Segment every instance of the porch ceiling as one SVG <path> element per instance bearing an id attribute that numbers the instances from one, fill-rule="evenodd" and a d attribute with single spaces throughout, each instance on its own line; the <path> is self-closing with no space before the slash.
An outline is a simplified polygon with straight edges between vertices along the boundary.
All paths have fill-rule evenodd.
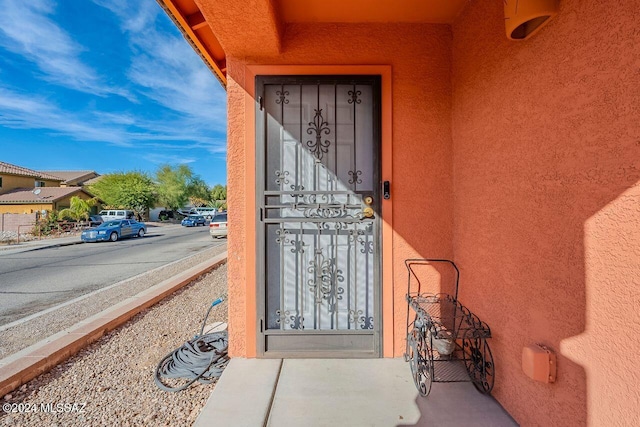
<path id="1" fill-rule="evenodd" d="M 157 0 L 181 31 L 192 46 L 210 68 L 222 84 L 226 88 L 226 56 L 231 55 L 239 57 L 265 53 L 279 53 L 281 48 L 281 35 L 285 24 L 292 23 L 424 23 L 449 24 L 453 22 L 469 0 L 250 0 L 241 3 L 234 0 Z"/>
<path id="2" fill-rule="evenodd" d="M 293 22 L 297 23 L 308 22 L 339 23 L 390 23 L 394 22 L 409 23 L 452 23 L 456 17 L 463 9 L 468 0 L 326 0 L 275 0 L 282 21 L 286 23 Z"/>

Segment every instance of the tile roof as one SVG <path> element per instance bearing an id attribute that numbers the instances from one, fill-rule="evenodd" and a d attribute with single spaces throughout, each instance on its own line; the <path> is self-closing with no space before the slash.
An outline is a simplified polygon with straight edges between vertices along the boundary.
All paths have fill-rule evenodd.
<path id="1" fill-rule="evenodd" d="M 19 188 L 0 195 L 0 204 L 19 204 L 42 203 L 52 203 L 79 192 L 82 192 L 91 195 L 80 187 L 39 187 L 37 188 Z M 36 189 L 40 190 L 39 194 L 33 194 Z"/>
<path id="2" fill-rule="evenodd" d="M 91 170 L 72 171 L 58 170 L 60 171 L 52 170 L 40 171 L 42 173 L 43 173 L 58 177 L 66 183 L 75 182 L 82 182 L 87 180 L 82 178 L 93 178 L 96 176 L 100 176 L 96 172 Z"/>
<path id="3" fill-rule="evenodd" d="M 4 162 L 0 161 L 0 174 L 8 174 L 29 177 L 44 179 L 49 180 L 62 181 L 62 179 L 56 176 L 22 167 L 14 165 Z"/>
<path id="4" fill-rule="evenodd" d="M 84 182 L 84 185 L 90 185 L 95 183 L 99 181 L 103 176 L 101 175 L 99 175 L 95 177 L 88 180 Z"/>

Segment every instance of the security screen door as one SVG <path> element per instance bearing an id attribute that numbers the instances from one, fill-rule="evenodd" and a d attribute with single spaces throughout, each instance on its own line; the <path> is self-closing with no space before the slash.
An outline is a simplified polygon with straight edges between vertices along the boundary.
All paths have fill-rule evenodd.
<path id="1" fill-rule="evenodd" d="M 263 357 L 381 357 L 380 285 L 380 76 L 336 76 L 274 77 L 257 77 L 256 86 L 257 109 L 258 197 L 259 216 L 258 233 L 258 318 L 259 324 L 258 353 Z"/>

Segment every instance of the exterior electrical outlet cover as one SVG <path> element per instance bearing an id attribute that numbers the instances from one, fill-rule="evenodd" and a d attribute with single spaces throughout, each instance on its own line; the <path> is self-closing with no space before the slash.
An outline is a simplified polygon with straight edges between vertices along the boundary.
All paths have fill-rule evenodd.
<path id="1" fill-rule="evenodd" d="M 527 376 L 536 381 L 547 383 L 551 383 L 555 382 L 556 376 L 556 354 L 545 346 L 537 344 L 535 344 L 523 348 L 522 357 L 522 369 Z"/>

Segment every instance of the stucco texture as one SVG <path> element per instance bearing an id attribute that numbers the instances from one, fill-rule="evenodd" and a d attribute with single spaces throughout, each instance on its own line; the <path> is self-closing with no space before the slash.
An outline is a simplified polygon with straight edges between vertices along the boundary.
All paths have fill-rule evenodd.
<path id="1" fill-rule="evenodd" d="M 453 81 L 454 252 L 465 279 L 460 298 L 493 328 L 492 347 L 498 373 L 494 395 L 521 425 L 640 425 L 640 374 L 635 363 L 640 350 L 640 124 L 640 10 L 635 0 L 613 2 L 562 0 L 559 15 L 528 42 L 508 42 L 504 36 L 502 2 L 472 1 L 453 26 Z M 524 375 L 519 364 L 522 347 L 535 343 L 543 343 L 558 353 L 557 383 L 551 384 L 536 383 Z"/>
<path id="2" fill-rule="evenodd" d="M 404 350 L 406 305 L 404 294 L 406 290 L 406 271 L 401 267 L 404 258 L 417 256 L 452 257 L 452 213 L 451 90 L 450 76 L 451 58 L 451 31 L 449 26 L 412 24 L 408 25 L 290 24 L 285 31 L 280 55 L 262 56 L 258 54 L 240 58 L 229 56 L 229 169 L 229 208 L 232 212 L 229 231 L 230 253 L 246 253 L 242 227 L 246 224 L 246 212 L 241 199 L 254 191 L 254 183 L 245 179 L 244 154 L 252 141 L 240 130 L 255 123 L 246 123 L 244 104 L 249 88 L 241 88 L 236 84 L 243 81 L 243 66 L 256 64 L 279 65 L 363 65 L 383 64 L 392 66 L 393 142 L 393 173 L 392 177 L 394 276 L 394 318 L 393 337 L 392 355 L 400 356 Z M 246 280 L 253 281 L 244 272 L 245 263 L 254 263 L 254 259 L 229 258 L 230 307 L 245 303 Z M 252 331 L 253 325 L 246 325 L 243 317 L 230 314 L 233 324 L 230 331 L 230 351 L 233 356 L 245 356 L 246 342 L 255 338 L 246 336 L 245 325 Z"/>
<path id="3" fill-rule="evenodd" d="M 244 90 L 238 82 L 244 82 L 244 67 L 238 65 L 232 61 L 228 61 L 229 71 L 227 85 L 228 130 L 227 141 L 227 160 L 228 210 L 234 214 L 229 216 L 228 259 L 229 324 L 229 353 L 233 356 L 243 356 L 247 354 L 246 341 L 246 312 L 247 308 L 246 295 L 247 281 L 254 282 L 255 278 L 246 276 L 246 263 L 252 261 L 247 256 L 247 229 L 246 225 L 247 209 L 245 205 L 245 196 L 255 184 L 251 182 L 247 183 L 245 153 L 246 148 L 245 143 Z"/>

